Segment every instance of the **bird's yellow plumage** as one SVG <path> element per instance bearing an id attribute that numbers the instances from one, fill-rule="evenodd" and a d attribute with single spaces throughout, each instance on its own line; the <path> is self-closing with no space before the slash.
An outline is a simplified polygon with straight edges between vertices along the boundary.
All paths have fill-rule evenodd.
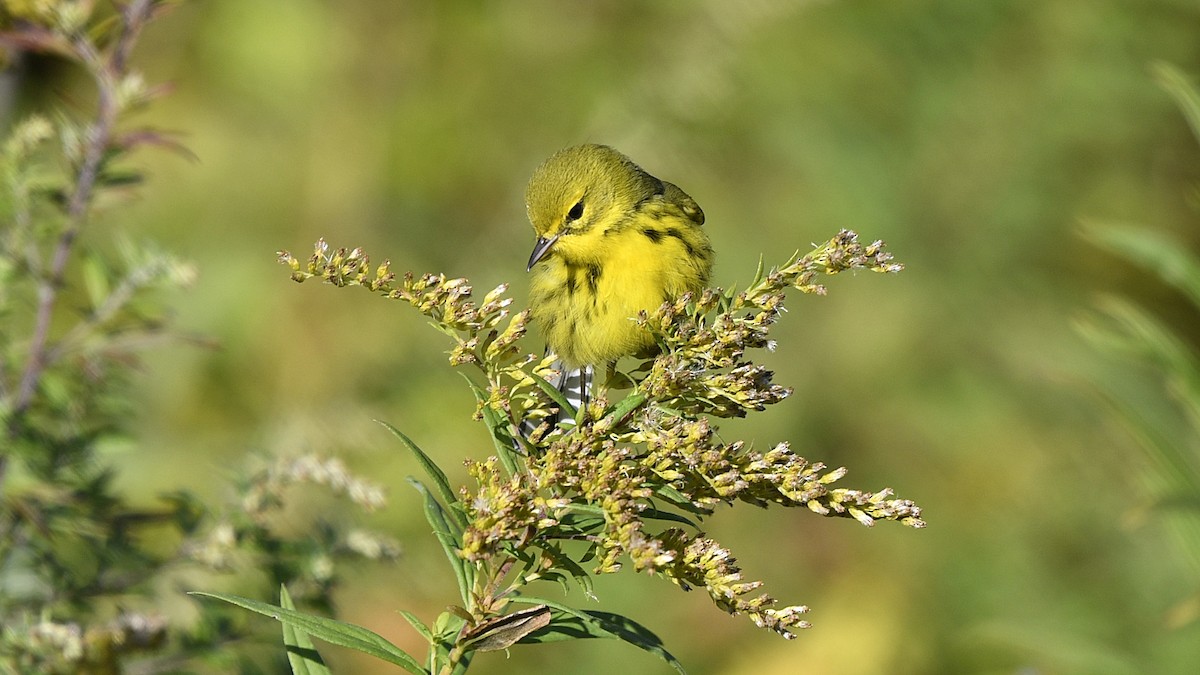
<path id="1" fill-rule="evenodd" d="M 584 145 L 564 149 L 546 160 L 532 175 L 526 196 L 529 217 L 538 238 L 528 266 L 531 274 L 530 308 L 551 350 L 568 366 L 604 365 L 626 355 L 642 353 L 653 345 L 650 335 L 633 320 L 641 310 L 650 311 L 685 292 L 702 290 L 710 274 L 713 255 L 708 236 L 701 227 L 705 216 L 694 200 L 675 185 L 656 179 L 613 148 L 600 145 Z"/>

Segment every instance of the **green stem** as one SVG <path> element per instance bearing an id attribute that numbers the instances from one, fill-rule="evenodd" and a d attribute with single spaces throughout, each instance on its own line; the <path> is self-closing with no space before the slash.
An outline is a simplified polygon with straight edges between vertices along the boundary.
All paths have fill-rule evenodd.
<path id="1" fill-rule="evenodd" d="M 69 261 L 79 235 L 85 225 L 106 150 L 110 144 L 120 109 L 116 91 L 126 73 L 128 57 L 141 29 L 149 17 L 152 6 L 151 0 L 135 0 L 121 9 L 122 29 L 107 59 L 86 36 L 78 36 L 73 41 L 74 52 L 96 80 L 98 91 L 97 117 L 88 130 L 83 158 L 76 175 L 75 187 L 67 203 L 67 223 L 56 244 L 49 273 L 40 280 L 34 330 L 31 338 L 27 363 L 19 382 L 7 426 L 10 439 L 19 433 L 23 416 L 31 405 L 43 372 L 50 363 L 48 345 L 51 321 Z M 4 477 L 7 457 L 0 454 L 0 483 Z"/>

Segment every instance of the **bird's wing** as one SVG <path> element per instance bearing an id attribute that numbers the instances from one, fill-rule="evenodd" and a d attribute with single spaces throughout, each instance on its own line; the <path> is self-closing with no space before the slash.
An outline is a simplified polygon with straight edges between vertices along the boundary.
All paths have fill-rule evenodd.
<path id="1" fill-rule="evenodd" d="M 683 213 L 687 217 L 697 225 L 701 225 L 705 222 L 705 217 L 703 212 L 697 203 L 685 192 L 677 186 L 669 182 L 663 181 L 663 197 L 664 201 L 673 204 L 679 208 Z"/>

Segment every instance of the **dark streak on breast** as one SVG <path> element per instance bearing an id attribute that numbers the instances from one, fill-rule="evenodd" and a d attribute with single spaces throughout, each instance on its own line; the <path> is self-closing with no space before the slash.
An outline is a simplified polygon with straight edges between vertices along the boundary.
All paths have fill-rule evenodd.
<path id="1" fill-rule="evenodd" d="M 589 290 L 593 297 L 593 305 L 598 294 L 598 282 L 603 273 L 603 269 L 601 265 L 594 263 L 588 265 L 587 272 L 587 282 Z"/>
<path id="2" fill-rule="evenodd" d="M 696 251 L 693 245 L 687 240 L 679 229 L 675 228 L 668 228 L 666 231 L 666 236 L 676 238 L 682 243 L 686 250 L 689 257 L 695 257 Z"/>
<path id="3" fill-rule="evenodd" d="M 566 281 L 566 291 L 569 296 L 573 296 L 577 289 L 576 272 L 578 268 L 572 266 L 567 268 Z"/>
<path id="4" fill-rule="evenodd" d="M 563 291 L 561 287 L 555 287 L 554 290 L 547 292 L 544 296 L 542 301 L 549 304 L 554 302 L 561 298 Z"/>

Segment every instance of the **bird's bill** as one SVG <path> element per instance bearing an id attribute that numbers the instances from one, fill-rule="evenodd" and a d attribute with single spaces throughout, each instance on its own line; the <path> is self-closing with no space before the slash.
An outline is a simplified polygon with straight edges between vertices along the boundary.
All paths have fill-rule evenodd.
<path id="1" fill-rule="evenodd" d="M 558 239 L 559 234 L 549 238 L 539 237 L 536 242 L 527 267 L 527 271 L 531 270 L 534 265 L 548 253 L 551 248 Z"/>

